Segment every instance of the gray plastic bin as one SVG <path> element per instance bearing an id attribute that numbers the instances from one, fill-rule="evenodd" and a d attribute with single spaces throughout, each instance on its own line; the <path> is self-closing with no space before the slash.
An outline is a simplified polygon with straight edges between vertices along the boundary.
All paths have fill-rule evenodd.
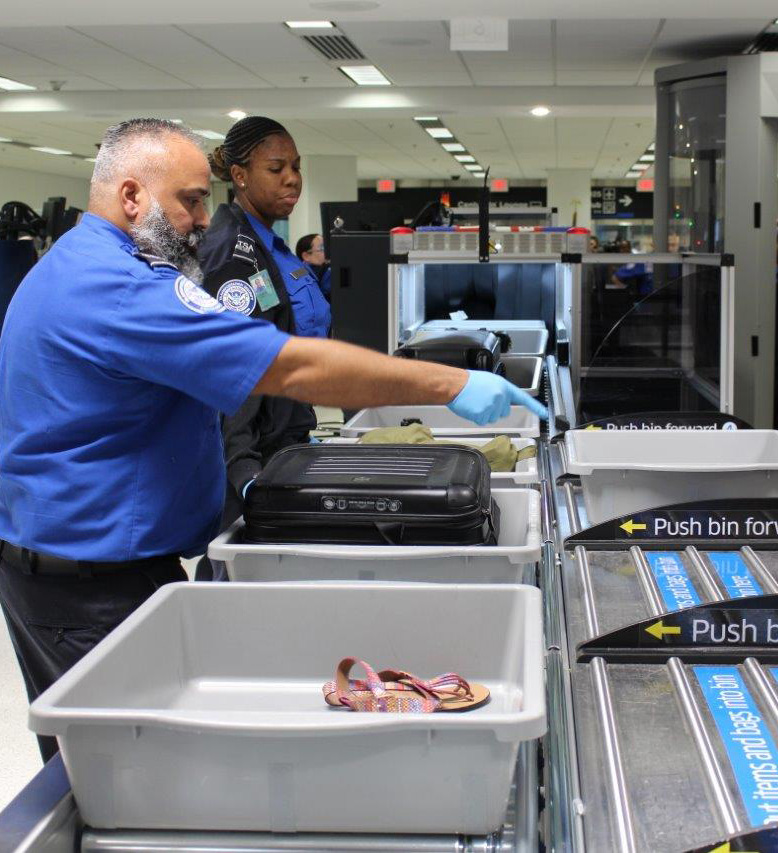
<path id="1" fill-rule="evenodd" d="M 519 355 L 507 354 L 500 357 L 505 369 L 505 377 L 512 383 L 532 396 L 536 397 L 539 393 L 542 373 L 542 359 L 538 357 Z"/>
<path id="2" fill-rule="evenodd" d="M 447 329 L 503 331 L 511 337 L 511 346 L 507 352 L 512 354 L 544 356 L 546 352 L 548 340 L 548 332 L 544 324 L 538 321 L 494 320 L 436 320 L 425 322 L 419 330 L 443 330 Z"/>
<path id="3" fill-rule="evenodd" d="M 508 488 L 515 486 L 523 486 L 537 484 L 539 480 L 537 457 L 533 457 L 519 460 L 513 472 L 491 472 L 491 489 Z M 485 437 L 464 437 L 460 439 L 452 438 L 447 440 L 453 442 L 460 440 L 464 445 L 478 448 L 488 443 L 493 438 Z M 536 446 L 536 440 L 512 437 L 511 443 L 519 450 L 532 446 Z M 360 440 L 356 438 L 327 438 L 322 441 L 326 444 L 340 444 L 353 445 Z"/>
<path id="4" fill-rule="evenodd" d="M 726 431 L 690 430 L 601 431 L 591 430 L 571 430 L 566 433 L 563 447 L 567 472 L 580 476 L 589 523 L 595 524 L 607 519 L 658 506 L 703 499 L 749 497 L 778 497 L 778 432 L 770 430 Z"/>
<path id="5" fill-rule="evenodd" d="M 352 417 L 341 429 L 341 436 L 346 437 L 357 437 L 372 429 L 379 427 L 399 426 L 403 420 L 416 418 L 429 427 L 435 436 L 493 436 L 503 434 L 534 438 L 540 435 L 539 418 L 523 406 L 512 406 L 510 414 L 505 418 L 484 426 L 480 426 L 451 412 L 446 406 L 423 405 L 388 406 L 364 409 Z"/>
<path id="6" fill-rule="evenodd" d="M 37 733 L 57 736 L 81 817 L 90 827 L 201 830 L 486 834 L 498 829 L 504 818 L 519 742 L 540 737 L 546 731 L 540 591 L 527 587 L 415 585 L 246 585 L 182 583 L 162 588 L 30 706 L 29 725 Z M 424 678 L 452 670 L 491 689 L 489 704 L 468 713 L 400 714 L 355 713 L 326 706 L 320 689 L 344 656 L 359 656 L 377 668 L 404 668 Z M 537 790 L 524 792 L 534 802 Z"/>
<path id="7" fill-rule="evenodd" d="M 500 532 L 497 546 L 406 546 L 380 545 L 268 544 L 246 543 L 242 541 L 242 520 L 211 542 L 207 552 L 211 559 L 224 561 L 230 581 L 358 581 L 363 580 L 450 583 L 534 583 L 535 563 L 539 560 L 541 547 L 539 494 L 535 489 L 496 489 L 492 492 L 501 510 Z"/>

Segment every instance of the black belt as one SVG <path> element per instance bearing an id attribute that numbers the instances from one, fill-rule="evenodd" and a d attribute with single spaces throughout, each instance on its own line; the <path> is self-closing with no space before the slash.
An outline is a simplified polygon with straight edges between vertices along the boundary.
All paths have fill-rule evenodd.
<path id="1" fill-rule="evenodd" d="M 166 564 L 180 564 L 178 555 L 166 555 L 120 562 L 72 560 L 45 554 L 17 546 L 7 542 L 0 541 L 0 556 L 4 562 L 27 574 L 58 576 L 92 577 L 98 574 L 106 574 L 126 570 L 139 570 L 156 568 Z"/>

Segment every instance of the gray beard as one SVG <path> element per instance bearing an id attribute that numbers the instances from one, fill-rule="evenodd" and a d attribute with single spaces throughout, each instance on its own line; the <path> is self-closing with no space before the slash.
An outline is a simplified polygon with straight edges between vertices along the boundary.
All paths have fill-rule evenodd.
<path id="1" fill-rule="evenodd" d="M 204 234 L 204 229 L 198 228 L 185 235 L 179 234 L 166 216 L 161 206 L 155 198 L 143 222 L 129 226 L 129 233 L 141 251 L 158 257 L 172 264 L 185 276 L 199 285 L 203 280 L 203 273 L 197 258 L 197 248 Z"/>

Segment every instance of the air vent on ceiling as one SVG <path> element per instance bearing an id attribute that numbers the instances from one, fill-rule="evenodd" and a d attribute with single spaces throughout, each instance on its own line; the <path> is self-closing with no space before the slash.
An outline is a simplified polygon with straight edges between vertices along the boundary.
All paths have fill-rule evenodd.
<path id="1" fill-rule="evenodd" d="M 364 56 L 348 37 L 344 35 L 306 35 L 302 37 L 311 47 L 328 60 L 364 60 Z"/>

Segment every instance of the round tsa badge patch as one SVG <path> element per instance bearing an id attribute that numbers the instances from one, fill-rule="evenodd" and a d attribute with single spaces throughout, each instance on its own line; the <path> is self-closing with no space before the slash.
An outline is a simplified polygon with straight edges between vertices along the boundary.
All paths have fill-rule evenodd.
<path id="1" fill-rule="evenodd" d="M 222 313 L 226 308 L 222 305 L 202 288 L 194 282 L 182 275 L 175 280 L 175 293 L 180 302 L 188 309 L 198 314 L 215 313 Z"/>
<path id="2" fill-rule="evenodd" d="M 245 281 L 239 280 L 231 280 L 224 283 L 220 288 L 217 295 L 218 300 L 224 308 L 246 315 L 250 315 L 253 311 L 256 305 L 256 295 L 253 287 Z"/>

